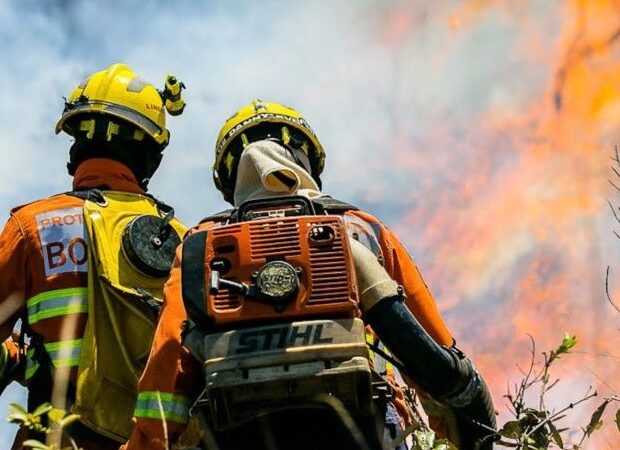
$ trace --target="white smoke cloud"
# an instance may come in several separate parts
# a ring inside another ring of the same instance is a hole
[[[131,2],[115,0],[104,3],[83,1],[9,2],[2,12],[2,39],[12,44],[5,47],[0,79],[6,87],[5,105],[10,105],[2,125],[5,153],[10,154],[1,168],[0,206],[7,206],[55,190],[66,189],[69,179],[62,171],[69,141],[66,136],[54,137],[51,131],[62,107],[62,100],[84,75],[118,61],[126,62],[147,79],[159,86],[168,70],[178,75],[188,85],[186,115],[169,120],[173,137],[161,170],[152,183],[152,190],[176,205],[182,218],[194,222],[201,214],[224,206],[209,183],[213,146],[219,126],[235,109],[256,97],[281,101],[299,108],[310,120],[328,151],[327,188],[351,199],[364,199],[376,180],[390,175],[389,157],[395,131],[404,130],[416,137],[433,130],[433,122],[443,115],[466,116],[482,109],[492,101],[516,101],[520,96],[505,89],[519,77],[510,74],[503,59],[517,60],[514,44],[515,28],[490,17],[471,33],[456,39],[446,25],[447,6],[429,8],[422,2],[408,6],[403,2],[342,1],[276,2],[175,2]],[[384,39],[397,6],[415,21],[394,46]]]

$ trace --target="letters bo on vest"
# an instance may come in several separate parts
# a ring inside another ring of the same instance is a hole
[[[304,215],[289,217],[272,217],[258,214],[259,219],[215,226],[191,235],[184,241],[182,255],[182,296],[189,318],[189,326],[184,334],[184,344],[203,364],[206,383],[207,416],[215,430],[229,429],[256,415],[279,409],[309,404],[321,394],[329,394],[339,399],[355,414],[371,415],[373,411],[369,355],[359,308],[354,268],[345,223],[340,215]]]
[[[57,273],[84,272],[88,271],[87,256],[87,236],[84,232],[83,216],[82,207],[74,207],[38,214],[36,218],[43,257],[46,278]]]

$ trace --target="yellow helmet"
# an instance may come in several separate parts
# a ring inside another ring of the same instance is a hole
[[[310,162],[311,174],[320,186],[320,176],[324,168],[325,154],[324,150],[313,130],[298,111],[282,104],[255,99],[250,104],[243,107],[226,120],[219,133],[216,143],[216,151],[213,169],[214,182],[227,201],[232,202],[234,191],[237,167],[243,149],[251,142],[258,139],[265,139],[265,135],[260,134],[253,136],[252,130],[263,128],[267,125],[276,130],[279,139],[286,145],[297,136],[302,140],[300,148],[306,155]]]
[[[95,72],[73,90],[65,103],[65,108],[61,117],[56,126],[56,133],[63,131],[74,137],[75,133],[72,127],[76,121],[69,121],[72,117],[86,113],[105,114],[120,118],[130,123],[150,137],[163,148],[169,143],[169,132],[166,128],[166,121],[164,104],[165,100],[162,95],[154,86],[142,79],[125,64],[114,64],[104,70]]]

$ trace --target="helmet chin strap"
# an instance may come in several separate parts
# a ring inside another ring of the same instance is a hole
[[[94,158],[107,158],[121,162],[130,169],[138,181],[141,188],[146,190],[151,178],[158,168],[163,157],[163,146],[146,136],[139,140],[135,140],[133,127],[120,125],[118,134],[108,141],[105,135],[93,132],[89,137],[90,130],[79,131],[76,135],[76,139],[71,147],[67,169],[69,174],[73,176],[81,162]]]

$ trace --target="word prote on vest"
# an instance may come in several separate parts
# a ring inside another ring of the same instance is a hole
[[[88,238],[84,226],[82,207],[77,207],[51,211],[37,215],[36,219],[45,268],[46,278],[54,274],[72,272],[86,272],[88,268],[87,248]]]
[[[333,342],[333,337],[329,336],[324,336],[325,328],[323,323],[318,324],[296,325],[289,325],[274,327],[241,331],[237,334],[238,340],[235,347],[233,343],[232,353],[241,354],[249,353],[257,351],[277,350],[286,348],[321,344],[325,344]]]

